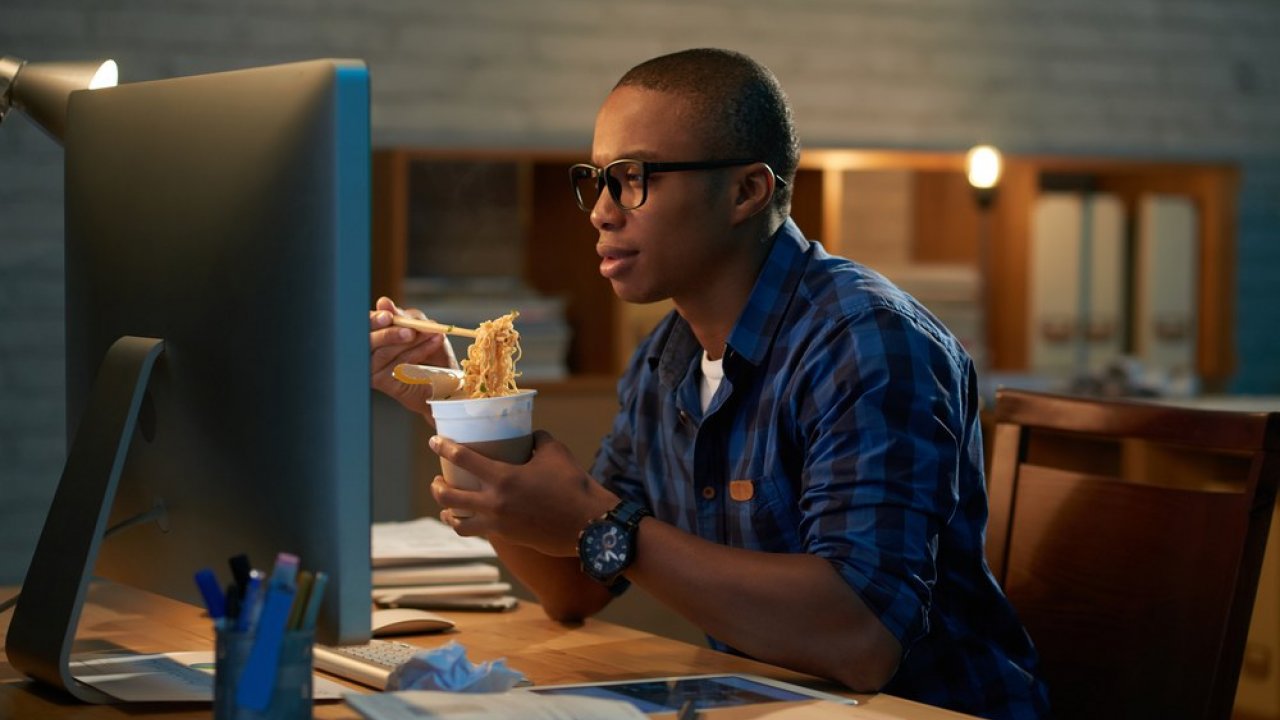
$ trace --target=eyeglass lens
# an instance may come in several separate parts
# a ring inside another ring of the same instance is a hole
[[[607,186],[611,196],[621,209],[627,210],[636,208],[643,204],[646,193],[646,180],[642,163],[635,161],[623,160],[612,163],[602,169],[597,169],[590,166],[574,166],[572,176],[579,205],[585,210],[590,210],[596,203],[603,188]]]

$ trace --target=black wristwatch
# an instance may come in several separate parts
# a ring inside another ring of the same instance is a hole
[[[624,500],[599,518],[590,522],[578,535],[578,554],[583,571],[593,579],[612,588],[621,575],[635,560],[637,528],[643,518],[653,513],[636,501]]]

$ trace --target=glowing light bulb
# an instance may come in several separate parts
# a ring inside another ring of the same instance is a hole
[[[998,184],[1002,171],[1002,157],[1000,153],[995,147],[988,145],[979,145],[970,149],[966,157],[965,165],[969,183],[974,187],[980,189],[992,189]]]

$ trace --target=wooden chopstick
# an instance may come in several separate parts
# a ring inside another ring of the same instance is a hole
[[[404,327],[426,332],[450,334],[473,338],[478,337],[478,331],[474,329],[463,328],[453,325],[448,325],[425,320],[392,315],[392,325]]]

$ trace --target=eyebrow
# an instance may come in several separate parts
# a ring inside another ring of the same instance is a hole
[[[594,163],[601,167],[620,159],[629,159],[650,162],[658,161],[656,155],[650,151],[641,150],[634,152],[625,152],[618,155],[603,163]]]

